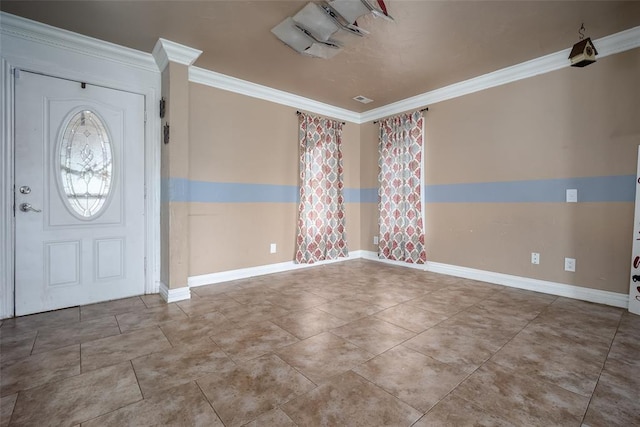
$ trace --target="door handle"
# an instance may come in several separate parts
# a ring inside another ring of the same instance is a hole
[[[30,203],[22,203],[20,206],[20,210],[23,212],[30,212],[28,211],[37,212],[41,212],[41,210],[33,208]]]

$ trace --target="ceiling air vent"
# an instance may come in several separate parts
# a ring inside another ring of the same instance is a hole
[[[353,99],[364,104],[367,104],[373,101],[373,100],[361,95],[351,98]]]

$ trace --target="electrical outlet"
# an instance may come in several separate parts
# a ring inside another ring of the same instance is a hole
[[[538,253],[533,252],[532,254],[531,252],[531,263],[534,264],[539,264],[540,262],[540,254]]]
[[[271,243],[270,246],[270,253],[273,254],[277,252],[277,248],[276,243]]]
[[[378,244],[379,240],[378,241],[378,236],[374,236],[373,239],[373,244],[376,245]]]
[[[566,202],[571,203],[577,203],[578,199],[577,189],[567,189],[566,192]]]
[[[571,272],[575,272],[576,270],[576,260],[573,258],[565,258],[565,271]]]

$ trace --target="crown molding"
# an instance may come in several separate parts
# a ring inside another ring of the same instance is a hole
[[[208,70],[191,66],[200,55],[202,51],[160,38],[150,54],[71,32],[0,11],[0,34],[21,38],[116,62],[145,70],[156,72],[165,68],[169,61],[189,66],[189,80],[194,82],[308,111],[358,124],[369,122],[388,116],[466,95],[486,89],[571,66],[568,59],[570,48],[428,92],[361,113],[341,108],[297,95]],[[594,40],[600,58],[640,47],[640,26]]]
[[[173,62],[189,66],[193,64],[202,53],[203,51],[180,44],[161,38],[159,38],[152,52],[152,56],[161,72],[165,69],[169,62]]]
[[[360,115],[360,123],[364,123],[406,111],[419,108],[501,85],[568,67],[571,65],[568,59],[571,48],[554,53],[470,79],[412,97],[374,109],[365,112]],[[602,58],[614,54],[640,47],[640,26],[638,26],[615,34],[598,39],[593,42],[597,47],[599,53],[598,58]]]
[[[9,36],[23,39],[50,46],[61,48],[82,54],[115,62],[148,71],[158,72],[157,66],[151,54],[72,32],[20,17],[4,12],[0,12],[0,35]]]
[[[189,67],[189,81],[237,93],[256,98],[261,99],[331,117],[355,123],[360,123],[360,113],[355,112],[337,107],[287,92],[254,83],[212,71],[196,67]]]

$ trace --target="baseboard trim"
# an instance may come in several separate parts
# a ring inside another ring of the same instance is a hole
[[[322,261],[311,264],[299,264],[291,261],[233,270],[188,277],[188,287],[194,287],[248,278],[252,277],[277,273],[301,269],[322,265],[330,264],[360,258],[362,258],[362,251],[349,251],[349,256],[333,260]]]
[[[425,270],[425,264],[408,263],[400,261],[384,259],[380,258],[377,252],[371,251],[360,251],[363,253],[362,258],[379,262],[391,265],[394,265],[409,268],[420,270]]]
[[[189,287],[194,287],[264,275],[295,270],[361,258],[386,264],[415,269],[481,281],[515,288],[528,290],[613,306],[628,309],[629,294],[625,294],[548,281],[482,270],[429,261],[425,264],[412,264],[379,258],[377,252],[364,250],[349,251],[349,257],[309,264],[297,264],[292,261],[221,272],[189,277],[188,282]],[[160,284],[161,294],[167,299],[163,294],[164,284]],[[188,288],[180,288],[172,291],[181,291]]]
[[[488,271],[465,267],[458,266],[435,262],[428,262],[426,270],[430,272],[471,279],[516,288],[534,291],[581,300],[613,306],[627,309],[629,296],[630,295],[554,282]]]
[[[161,296],[167,303],[171,303],[179,301],[187,300],[191,298],[190,294],[190,290],[188,286],[183,287],[174,289],[169,289],[165,283],[160,282],[159,288],[159,292]]]

